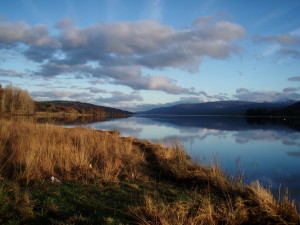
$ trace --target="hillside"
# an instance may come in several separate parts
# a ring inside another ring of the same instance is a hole
[[[252,131],[261,129],[268,130],[284,130],[288,132],[295,130],[300,131],[300,120],[295,118],[271,118],[273,119],[262,117],[248,117],[236,116],[238,117],[230,116],[186,116],[153,115],[147,115],[146,117],[151,119],[154,123],[165,124],[176,129],[184,130],[193,129],[199,130],[201,129],[206,130],[235,131]],[[145,117],[142,114],[141,117]]]
[[[109,116],[120,117],[127,116],[133,113],[131,113],[131,112],[109,107],[101,106],[100,106],[88,103],[84,103],[75,101],[61,101],[57,100],[59,101],[54,101],[36,102],[36,111],[39,112],[63,113],[80,114],[86,114],[104,116]]]
[[[248,109],[245,114],[247,116],[255,116],[274,117],[299,117],[300,115],[300,102],[298,102],[288,106],[275,109],[265,108],[261,107],[253,108]]]
[[[300,115],[300,102],[298,102],[296,103],[291,105],[286,108],[291,111],[293,113],[297,115]]]
[[[217,102],[196,103],[188,104],[182,104],[176,105],[169,107],[165,107],[153,109],[148,111],[140,112],[140,114],[155,114],[176,115],[244,115],[248,109],[253,108],[276,109],[282,108],[287,106],[291,104],[291,102],[277,103],[259,103],[255,102],[235,101],[219,101]]]

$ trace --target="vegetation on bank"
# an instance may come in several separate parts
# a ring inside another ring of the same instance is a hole
[[[84,103],[72,101],[59,101],[37,102],[33,100],[28,92],[12,85],[7,85],[4,89],[0,83],[0,114],[19,115],[46,115],[50,114],[61,115],[84,115],[102,117],[102,118],[109,117],[124,117],[132,114],[131,112],[109,107],[94,105],[95,104]]]
[[[285,198],[276,201],[270,191],[262,187],[259,183],[255,182],[249,186],[243,185],[239,179],[228,180],[225,174],[217,167],[209,168],[191,163],[182,146],[176,143],[170,148],[133,138],[123,138],[118,136],[118,131],[106,132],[80,128],[64,128],[27,122],[0,120],[0,224],[148,224],[270,224],[300,224],[300,218],[294,203],[290,202]]]
[[[265,117],[299,117],[300,115],[300,102],[295,103],[290,105],[291,106],[274,109],[258,108],[251,108],[246,111],[245,116]]]
[[[39,114],[44,113],[52,113],[50,114],[57,113],[70,114],[91,115],[101,117],[124,117],[132,114],[131,112],[118,109],[109,107],[101,106],[93,105],[95,104],[84,103],[73,101],[47,101],[45,102],[36,102],[36,110]]]
[[[28,92],[28,91],[20,89],[21,88],[13,87],[12,85],[8,85],[4,88],[3,89],[1,83],[0,85],[0,114],[13,114],[32,115],[35,111],[35,104]]]
[[[192,115],[197,116],[201,115],[222,116],[243,116],[249,113],[253,113],[252,109],[261,109],[270,112],[276,113],[276,116],[285,116],[286,110],[289,114],[289,116],[300,116],[300,103],[295,103],[294,101],[278,102],[259,102],[237,101],[233,101],[227,100],[229,101],[204,102],[200,103],[188,103],[175,105],[171,106],[152,109],[148,111],[140,112],[141,114],[154,115]],[[254,111],[255,115],[257,113]],[[255,116],[260,116],[259,114]]]

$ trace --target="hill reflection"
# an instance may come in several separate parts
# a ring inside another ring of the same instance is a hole
[[[28,116],[1,116],[0,118],[4,118],[7,120],[21,121],[25,121],[35,123],[46,123],[65,126],[75,126],[86,125],[98,122],[102,122],[112,120],[117,118],[113,117],[105,117],[89,115],[83,115],[85,116],[73,114],[69,115],[65,114],[59,115],[53,115],[48,115]]]
[[[300,119],[290,118],[275,118],[275,119],[255,117],[244,117],[222,116],[147,116],[152,120],[157,121],[161,123],[167,123],[178,126],[185,127],[199,127],[203,128],[220,130],[235,131],[239,130],[262,129],[274,129],[287,130],[292,129],[300,131]]]

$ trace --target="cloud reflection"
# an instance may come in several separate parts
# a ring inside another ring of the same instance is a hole
[[[237,162],[240,162],[245,173],[245,179],[247,183],[257,179],[265,185],[272,183],[272,190],[277,191],[281,184],[288,186],[296,198],[300,199],[300,194],[297,198],[297,188],[300,189],[299,178],[299,163],[300,151],[297,150],[300,145],[300,132],[281,124],[248,124],[243,118],[199,117],[167,117],[153,118],[132,117],[90,124],[94,128],[107,130],[118,129],[123,136],[134,136],[141,139],[145,139],[167,145],[171,143],[178,142],[184,144],[188,152],[188,154],[192,156],[192,160],[199,160],[203,163],[209,163],[213,157],[217,157],[225,171],[233,175],[237,169]],[[275,152],[270,150],[276,149]]]
[[[247,143],[251,141],[262,142],[274,142],[281,141],[282,144],[287,145],[293,146],[294,145],[300,145],[300,133],[292,132],[294,133],[276,130],[250,130],[248,131],[241,131],[237,132],[234,134],[236,142],[236,143],[243,144]]]
[[[246,144],[250,142],[280,142],[284,145],[291,146],[300,146],[300,133],[292,129],[276,124],[272,127],[270,124],[263,126],[264,125],[250,124],[246,123],[244,119],[240,118],[204,117],[154,117],[150,118],[138,117],[131,117],[129,118],[109,121],[105,122],[95,123],[92,126],[97,129],[102,129],[109,130],[118,129],[123,136],[134,136],[140,138],[152,140],[157,140],[158,138],[156,134],[159,132],[159,139],[164,140],[178,140],[184,142],[192,143],[196,140],[204,140],[210,137],[216,137],[220,139],[229,139],[233,138],[237,144]]]
[[[287,155],[295,157],[300,157],[300,152],[287,152]]]
[[[185,117],[166,116],[162,117],[155,117],[147,118],[146,124],[158,123],[159,126],[167,126],[177,130],[178,132],[177,138],[182,140],[183,136],[185,140],[188,138],[203,140],[211,136],[226,139],[232,136],[235,138],[235,142],[239,144],[244,144],[255,141],[256,142],[275,142],[280,141],[283,145],[300,146],[300,133],[282,124],[248,124],[244,118],[224,117],[212,117],[198,116]],[[166,138],[169,134],[165,134],[162,139]],[[144,120],[140,120],[139,122],[144,122]]]

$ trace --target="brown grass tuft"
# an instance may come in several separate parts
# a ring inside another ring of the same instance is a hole
[[[278,201],[276,201],[273,195],[270,190],[263,187],[258,181],[254,181],[250,186],[245,188],[248,190],[249,198],[251,202],[251,207],[249,211],[254,221],[266,221],[275,223],[276,222],[282,224],[300,224],[300,217],[297,211],[296,206],[294,201],[290,202],[286,192],[284,196],[280,196]]]
[[[248,218],[247,211],[244,204],[240,199],[233,203],[231,201],[229,206],[228,203],[230,202],[221,202],[216,204],[210,195],[204,196],[193,201],[180,201],[167,204],[160,202],[156,203],[152,198],[146,195],[145,198],[145,205],[131,210],[131,214],[136,218],[138,224],[148,225],[152,224],[169,225],[177,224],[200,225],[204,225],[208,224],[212,225],[219,224],[235,225],[240,224],[246,224]]]

